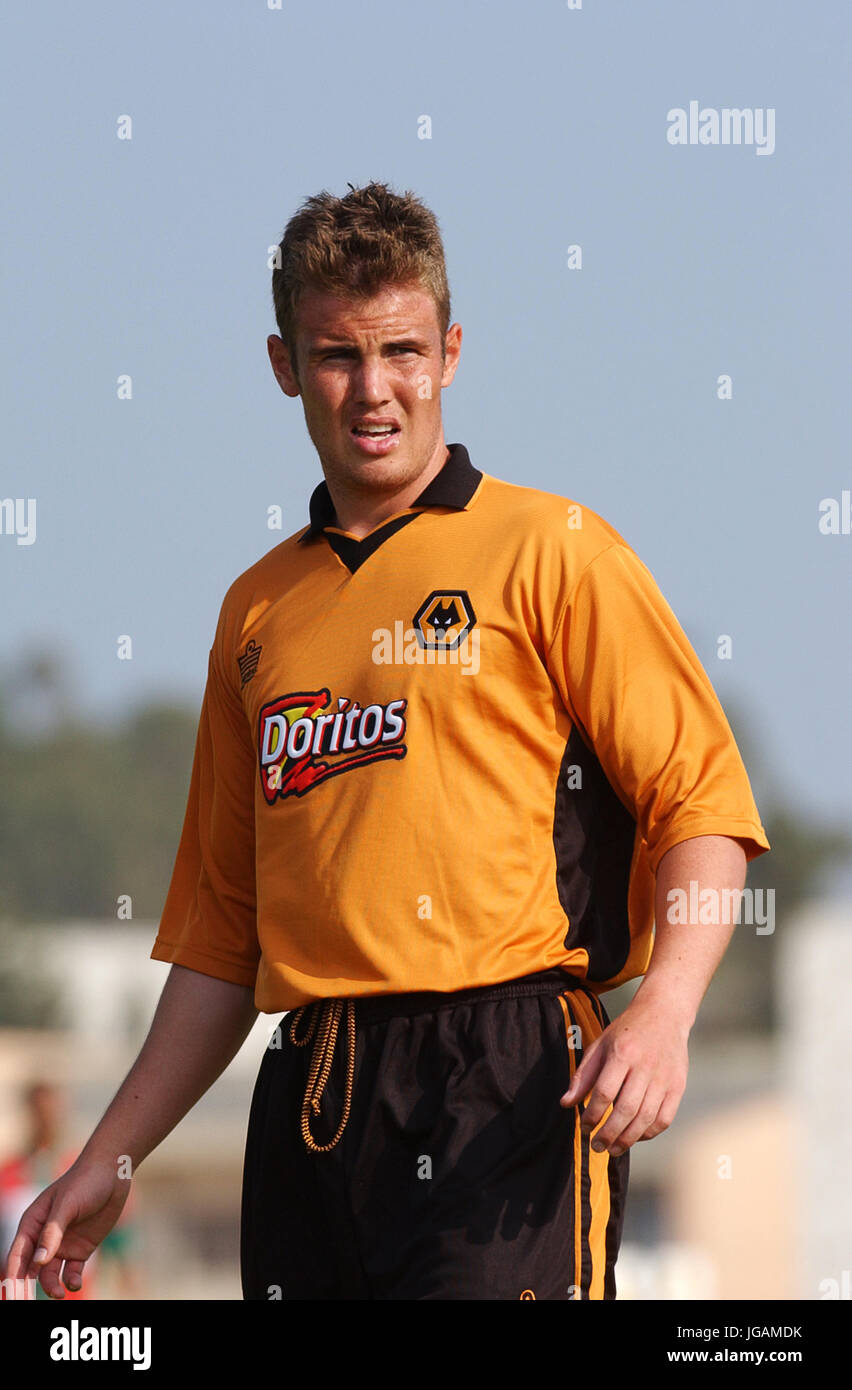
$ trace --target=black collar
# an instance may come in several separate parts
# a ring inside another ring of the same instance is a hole
[[[450,454],[439,472],[412,503],[411,507],[438,505],[464,509],[472,497],[483,475],[471,463],[467,449],[459,442],[447,446]],[[317,485],[312,494],[309,505],[310,525],[299,538],[300,543],[322,534],[324,527],[337,525],[334,506],[325,479]]]

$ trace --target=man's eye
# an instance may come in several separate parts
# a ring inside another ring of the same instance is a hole
[[[322,354],[323,361],[339,358],[351,358],[353,354],[352,350],[346,349],[338,349],[336,350],[331,350]],[[411,355],[415,355],[416,350],[410,347],[399,345],[391,345],[391,350],[394,354]]]

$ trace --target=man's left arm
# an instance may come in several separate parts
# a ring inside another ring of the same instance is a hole
[[[746,883],[746,854],[736,839],[718,835],[703,835],[678,842],[661,857],[656,875],[654,948],[647,972],[630,1004],[587,1049],[572,1084],[559,1102],[567,1108],[588,1096],[581,1123],[587,1133],[597,1128],[612,1105],[610,1114],[592,1142],[592,1148],[618,1156],[638,1140],[654,1138],[671,1125],[685,1089],[688,1069],[688,1038],[703,996],[733,934],[739,892]],[[683,889],[688,903],[701,903],[703,890],[716,889],[715,902],[734,904],[734,911],[718,913],[720,920],[710,925],[690,919],[673,923],[668,919],[671,889]],[[698,891],[689,893],[692,881]]]

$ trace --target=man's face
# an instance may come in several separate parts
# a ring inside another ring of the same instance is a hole
[[[440,464],[445,458],[441,412],[441,388],[452,382],[460,352],[461,326],[453,323],[446,336],[446,361],[442,360],[440,329],[434,299],[420,285],[386,287],[368,300],[344,299],[316,290],[307,290],[299,302],[295,373],[285,343],[275,334],[267,342],[275,376],[286,395],[302,397],[307,428],[329,480],[373,494],[393,492],[416,480],[440,453]],[[390,427],[389,432],[366,434],[368,427]]]

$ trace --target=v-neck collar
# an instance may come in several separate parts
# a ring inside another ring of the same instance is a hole
[[[387,520],[362,538],[353,537],[337,529],[335,511],[327,484],[324,479],[313,491],[309,505],[310,524],[298,539],[299,545],[320,538],[325,540],[352,573],[387,539],[419,515],[419,511],[408,510]],[[434,505],[465,509],[473,496],[483,475],[471,463],[467,449],[462,443],[448,444],[448,458],[438,473],[411,504],[411,508],[423,508]]]

